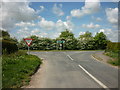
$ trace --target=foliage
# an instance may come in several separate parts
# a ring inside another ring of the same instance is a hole
[[[96,44],[95,45],[95,49],[106,49],[107,43],[108,41],[106,35],[102,32],[98,33],[97,33],[94,38]]]
[[[107,42],[107,47],[105,51],[105,54],[113,58],[113,60],[109,60],[108,63],[109,63],[116,66],[120,66],[120,56],[119,58],[120,52],[120,43],[118,42],[119,43],[115,42],[109,42],[108,44]]]
[[[19,50],[18,49],[18,48],[15,42],[11,42],[6,40],[2,40],[2,53],[4,54],[8,54],[13,53]],[[0,40],[0,42],[1,42],[1,41]]]
[[[65,42],[63,45],[65,50],[73,50],[77,49],[76,45],[77,47],[77,39],[75,38],[73,33],[66,29],[65,31],[61,32],[60,36],[59,36],[58,40],[64,40]]]
[[[78,43],[77,42],[78,49],[85,50],[94,50],[95,48],[94,49],[95,43],[95,42],[92,36],[92,33],[88,31],[86,32],[84,33],[86,34],[80,35]]]
[[[14,37],[15,38],[11,38],[9,33],[6,31],[0,30],[1,33],[2,31],[2,35],[0,37],[3,39],[1,40],[5,40],[13,42],[18,43],[17,39]]]
[[[2,54],[8,54],[13,53],[17,51],[18,51],[17,43],[18,43],[16,38],[11,38],[9,33],[6,31],[0,30],[1,33],[2,31],[2,35],[0,37],[1,38],[0,43],[2,43]]]
[[[114,42],[111,42],[107,43],[107,45],[106,51],[110,52],[108,51],[116,52],[120,52],[120,43]]]
[[[18,88],[24,85],[28,84],[29,80],[30,82],[30,77],[41,63],[41,60],[36,56],[32,55],[28,55],[24,52],[26,51],[20,51],[13,54],[5,55],[2,56],[2,67],[3,65],[2,70],[2,87],[5,88]]]
[[[87,40],[85,41],[90,40],[92,39],[92,33],[88,31],[87,31],[84,33],[86,34],[80,35],[79,39],[82,40]]]
[[[56,43],[55,42],[57,41],[47,38],[42,38],[35,36],[31,36],[27,38],[32,38],[33,39],[32,44],[30,47],[31,50],[51,50],[57,48],[55,47]],[[23,49],[23,50],[27,49],[27,46],[24,40],[22,39],[18,45],[19,49]]]
[[[97,50],[106,49],[106,46],[108,41],[105,34],[103,32],[97,33],[95,37],[93,37],[91,32],[87,31],[87,32],[84,33],[86,34],[80,35],[78,39],[75,38],[73,33],[70,31],[66,29],[65,31],[61,32],[61,33],[59,37],[55,39],[46,38],[42,38],[35,36],[31,36],[27,38],[31,38],[33,39],[32,44],[30,47],[31,50],[53,50],[63,48],[61,49],[68,50]],[[26,44],[22,39],[18,45],[19,49],[25,49],[23,50],[27,49],[27,45]],[[65,43],[57,43],[57,41],[65,41]]]
[[[0,30],[0,31],[2,34],[0,37],[10,37],[10,34],[6,31]]]
[[[74,34],[68,30],[66,29],[65,31],[61,32],[60,36],[59,37],[59,38],[66,39],[70,39],[74,38]]]
[[[120,66],[120,60],[119,53],[118,52],[114,52],[110,51],[108,53],[108,51],[104,54],[111,57],[114,59],[111,59],[107,62],[109,63],[116,66]]]

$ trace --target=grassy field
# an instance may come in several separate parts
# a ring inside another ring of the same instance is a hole
[[[16,53],[7,55],[3,55],[2,58],[2,87],[5,88],[18,88],[24,85],[30,84],[29,83],[31,74],[32,76],[36,70],[42,62],[37,56],[25,54],[27,53],[24,51],[19,51]]]
[[[113,59],[108,61],[108,63],[109,63],[115,66],[120,66],[120,61],[119,54],[114,52],[107,52],[104,54],[113,58]]]

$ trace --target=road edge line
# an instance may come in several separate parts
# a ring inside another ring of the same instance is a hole
[[[78,65],[83,71],[95,81],[101,86],[105,89],[109,90],[107,89],[109,88],[100,81],[91,74],[85,69],[80,65]]]
[[[67,55],[72,61],[75,60],[71,57],[69,56],[71,55]]]

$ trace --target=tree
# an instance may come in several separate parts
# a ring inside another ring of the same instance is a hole
[[[85,34],[81,35],[80,35],[79,39],[82,40],[88,40],[92,39],[92,33],[88,31],[86,31]]]
[[[106,49],[107,43],[108,41],[106,35],[102,32],[98,33],[97,33],[94,38],[96,44],[95,45],[96,49]]]
[[[2,29],[2,37],[10,37],[10,35],[7,31],[3,31]]]
[[[64,38],[65,42],[63,45],[64,45],[64,49],[71,50],[73,50],[77,48],[77,39],[75,38],[73,33],[66,29],[65,31],[61,32],[61,34],[58,39],[59,40],[63,40]]]
[[[53,41],[53,40],[49,38],[41,38],[34,35],[31,36],[27,37],[28,38],[32,38],[33,39],[32,43],[30,47],[31,50],[50,50],[56,47],[54,46]],[[22,49],[27,49],[27,46],[24,40],[22,39],[19,44],[19,48]]]
[[[0,32],[3,32],[1,34],[3,35],[0,35],[0,37],[3,39],[1,40],[5,40],[13,42],[18,43],[18,41],[15,37],[11,38],[9,33],[6,31],[0,30]]]
[[[74,34],[68,30],[67,29],[64,31],[60,33],[62,34],[58,37],[65,39],[67,39],[70,38],[68,39],[72,38],[70,39],[74,38]]]
[[[78,49],[86,50],[90,50],[94,49],[94,44],[95,44],[94,40],[92,36],[92,33],[88,31],[86,31],[85,34],[79,36],[79,39],[77,45]]]

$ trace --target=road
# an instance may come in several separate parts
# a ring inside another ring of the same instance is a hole
[[[110,66],[106,64],[100,62],[92,58],[91,55],[92,54],[100,51],[59,51],[52,51],[46,52],[48,51],[44,51],[42,52],[32,52],[30,53],[36,55],[39,57],[44,59],[43,62],[43,64],[36,74],[32,77],[30,84],[25,88],[108,88],[117,88],[118,86],[118,69]]]

